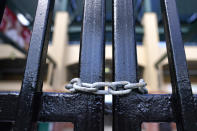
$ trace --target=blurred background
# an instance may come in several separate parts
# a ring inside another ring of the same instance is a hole
[[[83,11],[83,6],[84,0],[56,0],[53,18],[53,23],[51,29],[51,35],[48,48],[48,53],[46,67],[44,71],[44,78],[43,91],[48,92],[66,92],[64,86],[73,78],[78,77],[78,66],[80,43],[80,39]],[[171,93],[170,75],[168,67],[168,62],[167,58],[165,37],[159,0],[134,0],[135,4],[134,11],[135,9],[136,26],[135,30],[136,34],[137,49],[139,69],[139,78],[143,78],[148,84],[147,88],[148,88],[150,94],[163,93]],[[2,21],[0,27],[0,91],[20,91],[26,62],[26,54],[28,50],[38,0],[20,0],[20,2],[16,0],[8,0]],[[193,93],[197,92],[197,22],[197,0],[176,0],[181,26],[181,30],[185,47],[186,54]],[[112,81],[112,0],[106,0],[106,25],[105,42],[106,44],[105,81]],[[73,131],[73,123],[39,123],[38,127],[39,131]],[[176,131],[176,125],[172,123],[143,123],[142,126],[143,131]],[[110,131],[112,123],[111,110],[112,96],[106,96],[105,100],[106,104],[105,129],[106,131]]]

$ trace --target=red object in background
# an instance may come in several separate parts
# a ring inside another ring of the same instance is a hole
[[[52,131],[74,131],[74,125],[70,122],[57,122],[53,123]]]
[[[7,7],[6,6],[4,13],[4,14],[0,27],[0,31],[2,32],[9,38],[13,41],[16,42],[19,46],[23,48],[28,49],[31,36],[31,31],[26,27],[20,24],[15,14]]]

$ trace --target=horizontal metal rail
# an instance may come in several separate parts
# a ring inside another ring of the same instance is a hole
[[[41,107],[39,113],[38,121],[47,122],[71,122],[75,123],[75,122],[78,118],[78,117],[81,113],[85,113],[89,111],[91,111],[84,107],[86,107],[88,103],[84,100],[87,98],[81,99],[81,98],[80,94],[60,93],[44,92],[41,97]],[[130,97],[130,101],[126,104],[127,108],[130,108],[130,110],[124,110],[125,112],[125,117],[129,118],[130,119],[136,119],[136,118],[141,120],[141,122],[170,122],[175,121],[175,119],[172,112],[172,98],[171,94],[164,94],[166,95],[160,94],[150,94],[148,95],[138,95],[132,96]],[[0,121],[2,122],[11,121],[15,121],[15,117],[16,117],[15,113],[17,110],[17,102],[19,97],[19,93],[17,92],[1,92],[0,95]],[[193,110],[197,110],[197,95],[194,95],[195,106]],[[197,114],[192,114],[196,117],[197,117]],[[124,107],[121,108],[124,109]]]

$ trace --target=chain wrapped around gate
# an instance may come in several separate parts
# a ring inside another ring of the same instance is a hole
[[[140,79],[138,83],[130,83],[129,81],[125,81],[107,82],[97,82],[90,84],[92,83],[82,83],[80,78],[75,78],[70,81],[70,82],[65,88],[69,90],[71,93],[78,92],[76,91],[91,93],[101,95],[106,95],[110,94],[115,95],[123,95],[128,94],[134,90],[136,90],[136,89],[142,94],[147,94],[148,92],[147,88],[146,87],[147,84],[145,83],[143,79]],[[103,87],[108,87],[108,90],[103,89]]]

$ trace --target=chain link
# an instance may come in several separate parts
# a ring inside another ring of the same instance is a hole
[[[77,91],[90,93],[102,95],[106,95],[110,94],[115,95],[123,95],[128,94],[134,90],[134,89],[138,89],[139,92],[143,94],[147,94],[148,92],[147,88],[146,87],[147,84],[145,83],[143,79],[140,79],[139,83],[131,83],[127,81],[123,81],[109,82],[97,82],[90,84],[92,83],[82,83],[80,79],[81,78],[75,78],[70,81],[70,82],[65,88],[69,90],[72,93],[78,92]],[[103,87],[108,87],[108,90],[103,90]]]

